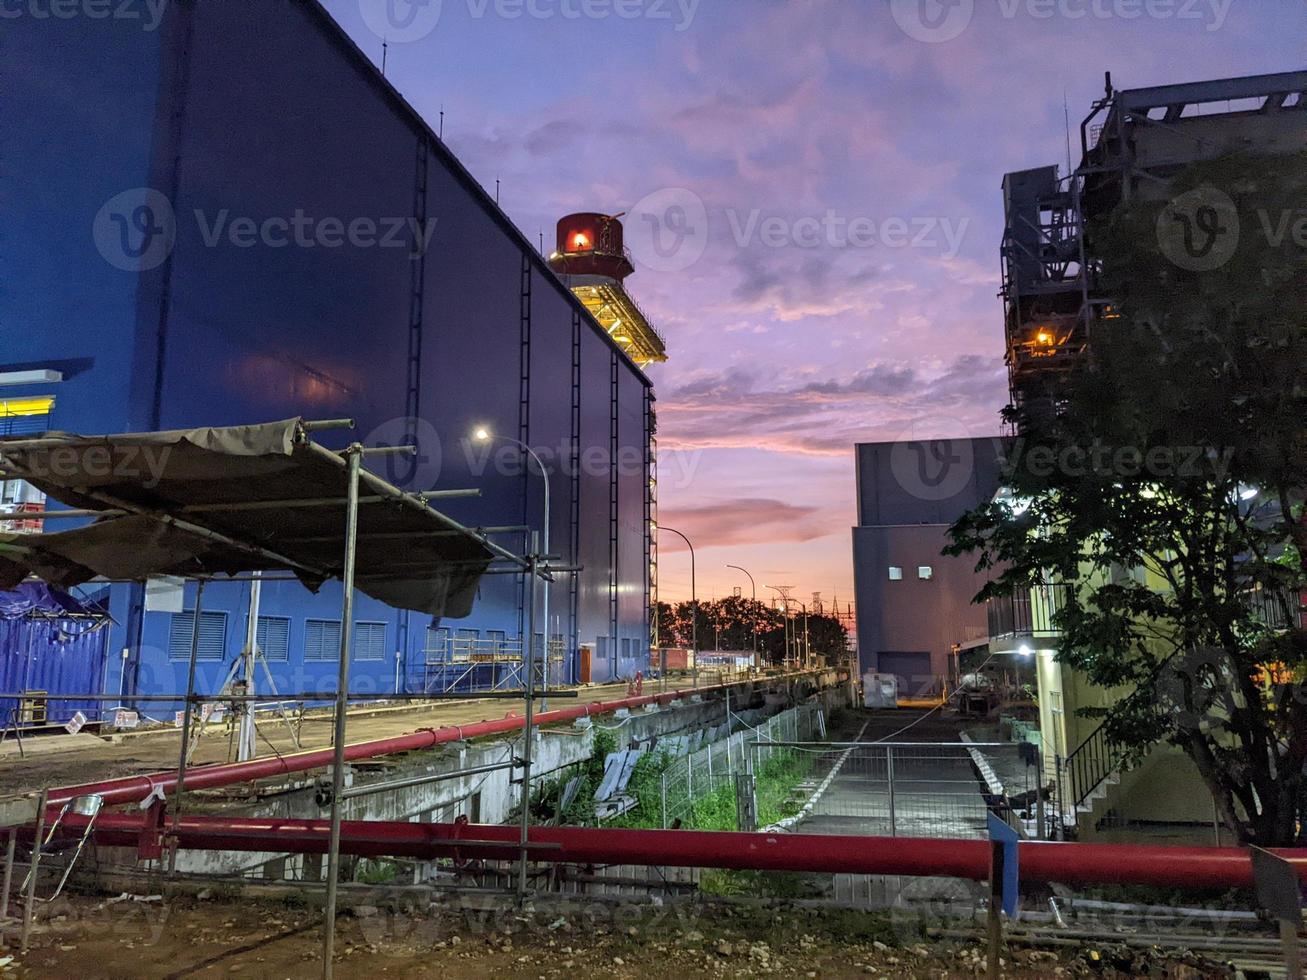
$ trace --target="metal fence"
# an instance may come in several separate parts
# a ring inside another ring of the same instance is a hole
[[[671,761],[663,771],[661,779],[661,823],[663,828],[691,824],[695,802],[727,788],[733,795],[736,775],[748,772],[749,745],[756,742],[810,742],[825,736],[825,717],[820,705],[808,704],[784,711],[744,729]]]
[[[1042,801],[1038,767],[1025,757],[1017,743],[885,743],[824,745],[778,744],[759,742],[749,747],[754,771],[783,751],[799,759],[795,768],[807,774],[797,788],[807,797],[796,801],[794,812],[771,825],[771,829],[804,833],[985,839],[988,813],[994,811],[1030,837],[1038,836]]]

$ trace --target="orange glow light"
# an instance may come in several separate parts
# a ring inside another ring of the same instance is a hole
[[[589,239],[584,233],[577,233],[574,237],[573,241],[574,245],[577,250],[583,250],[589,247]]]

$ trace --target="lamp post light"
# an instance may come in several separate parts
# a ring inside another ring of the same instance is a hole
[[[543,522],[542,545],[544,563],[547,568],[550,552],[550,527],[551,523],[549,474],[538,454],[526,443],[515,438],[496,434],[484,426],[478,426],[473,433],[474,440],[481,443],[497,440],[516,445],[534,460],[541,473],[543,484]],[[549,616],[551,579],[546,578],[543,588],[542,607],[542,617],[544,624],[543,654],[544,658],[544,680],[547,687],[549,682],[549,655],[550,623]],[[533,688],[534,674],[534,635],[525,638],[524,653],[529,683],[527,688]],[[534,601],[536,583],[534,575],[529,585],[532,605]]]
[[[756,610],[751,610],[751,615],[753,618],[752,641],[753,665],[755,672],[760,668],[757,641],[757,625]],[[752,601],[756,606],[756,585],[753,576],[742,566],[727,564],[725,567],[741,571],[748,577],[751,584]]]
[[[783,649],[782,666],[788,665],[790,654],[790,633],[788,601],[785,594],[780,588],[773,586],[764,586],[776,592],[780,600],[780,605],[783,616]]]
[[[804,616],[802,645],[798,643],[797,626],[796,621],[796,647],[798,647],[801,667],[809,667],[811,660],[811,652],[808,623],[808,609],[806,604],[801,600],[794,599],[802,608]]]
[[[539,573],[542,551],[544,566],[547,570],[549,560],[550,502],[549,474],[541,459],[529,445],[515,438],[495,435],[486,426],[480,426],[473,433],[474,440],[484,443],[497,439],[516,445],[535,461],[542,476],[544,495],[542,547],[537,548],[535,532],[531,534],[531,546],[528,558],[529,595],[526,641],[523,648],[523,659],[525,670],[522,789],[520,827],[520,852],[517,889],[519,901],[525,901],[528,887],[527,860],[528,833],[530,822],[530,797],[534,732],[533,723],[535,680],[534,647],[534,624],[536,580]],[[546,577],[543,590],[542,610],[544,622],[543,649],[545,668],[543,679],[547,690],[549,681],[549,605],[550,579]]]
[[[692,620],[691,645],[695,663],[693,675],[694,685],[698,686],[699,669],[698,663],[697,623],[699,608],[697,598],[696,584],[695,557],[693,546],[688,537],[679,530],[660,524],[657,529],[671,532],[682,538],[689,549],[691,561],[691,590]]]

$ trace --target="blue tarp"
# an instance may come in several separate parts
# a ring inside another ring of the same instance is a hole
[[[10,591],[0,592],[0,694],[43,693],[47,723],[65,723],[80,709],[89,720],[100,718],[101,703],[87,700],[58,700],[56,695],[98,693],[102,686],[109,634],[109,620],[98,608],[40,583],[25,583]],[[13,713],[21,713],[22,697],[0,698],[0,728],[11,723]]]
[[[89,602],[84,602],[62,591],[52,588],[44,582],[33,581],[23,583],[9,591],[0,591],[0,619],[12,619],[30,616],[99,615],[103,610]]]

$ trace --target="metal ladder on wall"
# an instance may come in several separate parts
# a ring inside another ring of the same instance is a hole
[[[569,514],[570,558],[573,565],[580,564],[580,504],[581,386],[581,312],[573,309],[572,321],[571,404],[571,457]],[[573,572],[569,577],[570,648],[579,653],[579,575]],[[565,678],[564,682],[579,681],[579,677],[574,675]],[[575,671],[579,673],[579,663]]]
[[[611,638],[610,651],[614,678],[619,665],[618,596],[619,572],[618,568],[619,552],[618,534],[619,520],[618,510],[619,500],[618,462],[619,450],[619,356],[615,348],[610,356],[610,428],[609,465],[609,634]]]
[[[425,242],[415,243],[415,251],[412,257],[409,317],[406,408],[406,437],[410,445],[416,445],[417,425],[420,409],[421,365],[423,334],[426,249]],[[424,235],[427,218],[427,195],[429,150],[426,138],[422,136],[417,142],[415,166],[414,211],[419,235]]]

